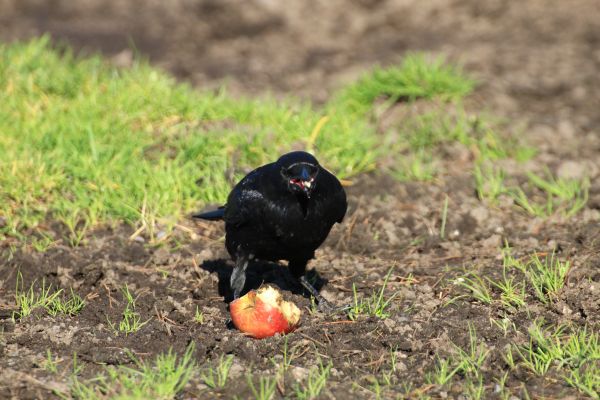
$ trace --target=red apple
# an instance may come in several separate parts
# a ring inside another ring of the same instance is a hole
[[[256,291],[252,290],[245,295],[237,299],[230,303],[230,312],[233,324],[237,328],[242,332],[252,337],[260,339],[272,336],[278,333],[286,334],[298,328],[301,312],[294,303],[283,300],[281,293],[273,287],[269,286],[263,286]]]

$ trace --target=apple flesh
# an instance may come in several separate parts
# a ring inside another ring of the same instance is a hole
[[[294,303],[283,300],[281,293],[276,289],[270,286],[263,286],[256,291],[252,290],[245,295],[237,299],[230,303],[230,312],[233,324],[237,329],[251,337],[259,339],[269,337],[279,333],[283,334],[290,333],[298,327],[300,319],[301,312]]]

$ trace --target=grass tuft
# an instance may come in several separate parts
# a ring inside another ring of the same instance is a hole
[[[233,364],[233,356],[231,355],[225,356],[221,355],[217,364],[215,367],[209,367],[204,370],[201,374],[201,379],[209,388],[213,389],[217,389],[222,388],[226,385],[230,370]]]
[[[76,293],[75,293],[71,287],[70,295],[66,296],[58,296],[54,298],[46,308],[48,312],[51,316],[55,316],[61,314],[71,316],[77,315],[85,307],[86,303],[84,299]]]
[[[179,357],[171,351],[158,356],[152,363],[141,361],[130,354],[136,368],[122,366],[105,368],[105,372],[91,380],[83,381],[75,375],[70,388],[70,396],[75,399],[88,400],[121,399],[173,399],[181,392],[190,379],[195,369],[195,362],[193,358],[194,345],[188,347],[183,355]]]
[[[143,322],[139,313],[135,311],[137,298],[134,298],[127,285],[125,285],[121,290],[123,297],[126,302],[125,308],[122,314],[122,318],[118,326],[107,318],[109,324],[115,333],[122,332],[127,336],[138,331],[151,320],[149,319]]]
[[[556,178],[547,172],[547,177],[543,178],[535,174],[531,173],[527,174],[530,187],[538,192],[535,196],[528,196],[526,192],[521,188],[514,188],[508,192],[516,203],[531,215],[546,218],[558,213],[568,218],[578,213],[586,204],[588,200],[590,183],[589,179],[585,178],[581,180]]]
[[[413,101],[417,99],[428,99],[439,98],[445,101],[450,100],[458,100],[468,95],[474,88],[475,82],[464,75],[459,68],[447,64],[443,58],[439,57],[430,61],[422,55],[412,54],[404,58],[403,62],[398,67],[378,68],[365,75],[354,84],[341,91],[336,101],[356,113],[365,113],[371,108],[375,100],[382,97],[392,103],[403,100]]]
[[[333,364],[331,362],[325,364],[319,359],[319,365],[311,368],[306,380],[303,384],[297,383],[294,388],[295,397],[300,400],[306,400],[318,398],[321,392],[325,387],[329,378]]]
[[[586,327],[574,329],[567,333],[567,327],[563,325],[550,328],[543,327],[543,320],[535,320],[528,330],[530,338],[529,343],[514,347],[521,361],[520,365],[537,375],[544,376],[552,369],[556,369],[563,377],[567,383],[593,398],[597,398],[600,391],[600,381],[598,373],[600,369],[600,338],[597,332],[590,332]]]
[[[277,381],[275,377],[263,376],[259,376],[258,380],[258,384],[255,384],[251,375],[247,375],[247,382],[250,389],[253,395],[256,400],[272,400],[275,394]]]
[[[397,295],[397,292],[386,298],[385,295],[385,289],[393,270],[393,266],[387,274],[381,287],[378,291],[373,292],[369,298],[359,298],[356,289],[356,287],[353,283],[353,292],[354,300],[348,312],[348,318],[351,320],[356,320],[360,315],[378,317],[376,318],[385,319],[389,317],[388,309],[391,303]]]
[[[71,289],[69,296],[63,296],[63,289],[53,290],[51,285],[46,286],[45,280],[42,280],[42,284],[39,290],[35,290],[35,283],[34,281],[26,291],[25,289],[21,272],[19,271],[17,275],[15,291],[15,302],[18,310],[13,313],[12,320],[22,319],[28,317],[36,309],[44,309],[48,315],[54,317],[60,314],[69,316],[73,316],[79,313],[84,307],[86,303],[82,298]]]

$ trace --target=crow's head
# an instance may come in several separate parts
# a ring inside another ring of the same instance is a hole
[[[311,195],[316,185],[316,179],[319,172],[319,164],[315,157],[306,152],[300,151],[296,151],[281,156],[277,162],[281,175],[285,182],[289,190],[293,193],[302,195],[309,199]]]

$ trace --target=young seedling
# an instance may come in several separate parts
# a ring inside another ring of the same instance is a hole
[[[487,280],[483,279],[477,274],[474,272],[470,272],[465,275],[454,280],[454,284],[464,288],[470,291],[473,298],[485,304],[491,304],[493,299],[489,284]],[[468,296],[466,295],[461,295],[451,299],[447,304],[450,304],[459,299]]]
[[[107,319],[110,326],[116,332],[121,332],[127,335],[138,331],[152,319],[142,322],[140,314],[135,311],[136,305],[136,300],[129,290],[128,285],[126,285],[121,289],[126,305],[122,314],[122,318],[117,329],[116,324]]]
[[[561,326],[550,328],[543,328],[543,320],[536,320],[529,329],[530,340],[528,344],[515,347],[523,366],[537,375],[545,375],[553,365],[558,369],[566,369],[570,372],[569,376],[575,376],[580,372],[585,373],[585,369],[579,371],[583,365],[600,361],[600,335],[595,332],[588,332],[586,328],[576,329],[570,334],[565,333],[567,327]]]
[[[254,383],[251,375],[247,375],[247,379],[248,385],[254,396],[255,400],[269,400],[273,399],[275,393],[277,380],[273,377],[263,376],[259,376],[258,387]]]
[[[454,344],[454,348],[459,369],[464,375],[468,375],[479,378],[481,373],[481,369],[490,352],[483,343],[479,342],[474,328],[472,324],[469,324],[469,347],[466,351]]]
[[[583,393],[591,398],[596,400],[600,399],[600,364],[597,360],[593,360],[575,369],[570,370],[568,374],[564,376],[565,381],[570,385],[576,388]]]
[[[227,381],[231,367],[233,364],[234,355],[230,355],[226,356],[222,355],[221,356],[216,367],[210,367],[206,368],[204,372],[202,372],[201,377],[202,381],[211,389],[219,389],[224,387]]]
[[[200,310],[198,306],[197,305],[195,311],[194,320],[195,322],[201,325],[204,323],[204,313],[201,311]]]
[[[451,358],[445,358],[447,359],[438,358],[433,372],[427,372],[425,375],[425,381],[429,384],[433,384],[443,386],[450,382],[454,375],[459,372],[461,367],[460,364],[458,366],[454,366],[456,362]]]
[[[545,196],[545,202],[543,203],[532,201],[521,188],[515,188],[508,192],[518,205],[525,209],[529,214],[541,217],[548,217],[560,211],[566,217],[570,217],[574,215],[582,209],[588,201],[590,181],[586,178],[579,180],[555,178],[548,171],[546,179],[532,173],[528,173],[528,178],[531,185],[541,191]]]
[[[288,336],[284,336],[284,342],[281,354],[271,358],[270,360],[274,367],[277,372],[278,384],[283,386],[283,382],[285,374],[288,370],[291,365],[292,360],[295,358],[294,352],[290,353],[288,346]]]
[[[515,277],[509,277],[507,274],[507,268],[505,264],[503,267],[503,273],[502,280],[498,281],[495,281],[489,278],[485,278],[502,293],[500,295],[500,300],[503,305],[508,308],[513,307],[519,308],[525,304],[525,284],[522,282],[515,282]]]
[[[469,347],[465,350],[453,343],[453,352],[454,354],[445,359],[438,358],[434,371],[426,373],[425,380],[428,383],[443,386],[447,384],[458,372],[468,378],[474,378],[479,380],[482,376],[481,369],[490,352],[483,343],[479,343],[474,327],[469,323]],[[479,392],[479,386],[473,386],[475,393]]]
[[[466,393],[469,399],[478,400],[484,398],[485,392],[485,386],[483,380],[483,375],[479,375],[474,379],[468,379],[466,385]]]
[[[311,368],[308,376],[304,384],[296,384],[294,390],[296,398],[302,400],[317,399],[321,392],[325,387],[330,374],[331,369],[333,365],[330,360],[326,365],[319,359],[319,365]]]
[[[534,289],[535,293],[539,300],[546,304],[553,301],[563,287],[570,268],[570,261],[561,262],[553,252],[550,257],[545,257],[545,259],[540,259],[537,252],[531,256],[526,273]]]
[[[495,392],[498,392],[501,399],[503,400],[507,400],[510,398],[511,394],[509,390],[507,390],[507,382],[509,375],[509,371],[507,371],[500,377],[495,379],[495,380],[497,384]]]
[[[391,348],[390,351],[390,369],[382,372],[382,378],[385,385],[388,386],[392,385],[394,380],[395,375],[397,371],[397,355],[396,348]]]
[[[393,266],[386,275],[382,286],[379,291],[373,292],[369,298],[360,298],[359,300],[355,285],[353,283],[353,297],[354,299],[353,304],[350,308],[348,314],[349,319],[356,320],[360,315],[373,316],[381,319],[385,319],[389,317],[388,309],[391,303],[397,295],[397,292],[393,294],[387,299],[385,297],[385,289],[393,270]]]
[[[52,285],[46,286],[45,280],[42,280],[42,286],[39,293],[35,293],[34,288],[35,282],[32,283],[28,290],[24,290],[23,280],[21,272],[18,272],[17,275],[15,293],[15,300],[18,311],[13,312],[12,320],[22,319],[28,317],[35,309],[40,308],[48,309],[51,305],[59,297],[62,292],[62,289],[55,291],[52,290]]]
[[[86,304],[84,299],[73,291],[72,287],[70,291],[70,295],[66,298],[60,296],[56,296],[48,305],[46,308],[48,312],[51,316],[56,316],[57,314],[61,314],[71,316],[77,315],[85,306]]]
[[[46,360],[44,361],[43,368],[50,373],[54,374],[58,373],[58,364],[60,361],[57,357],[53,357],[50,349],[47,349],[46,356]]]
[[[485,200],[492,204],[495,204],[500,196],[508,192],[505,186],[505,173],[502,169],[493,167],[487,164],[479,164],[474,167],[473,173],[475,180],[476,190],[480,200]]]
[[[512,328],[514,332],[515,330],[516,332],[516,325],[511,321],[509,317],[505,315],[503,318],[499,319],[495,319],[491,317],[490,318],[490,322],[497,327],[503,332],[503,336],[506,337],[510,328]]]

